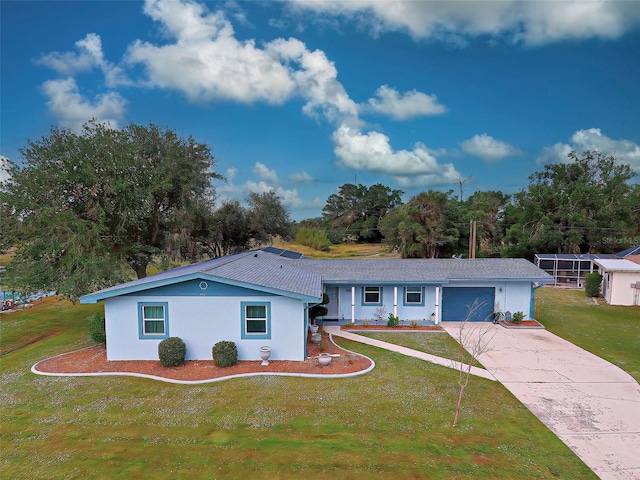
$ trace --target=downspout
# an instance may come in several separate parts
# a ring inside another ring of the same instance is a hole
[[[531,284],[530,305],[530,309],[529,318],[533,320],[534,318],[534,305],[535,291],[540,288],[544,286],[546,284],[542,283],[538,286],[534,286],[534,283]]]

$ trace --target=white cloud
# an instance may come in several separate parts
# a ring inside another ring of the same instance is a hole
[[[299,196],[297,189],[286,189],[278,186],[276,187],[270,185],[263,181],[257,182],[249,181],[244,184],[244,188],[247,192],[262,193],[266,193],[273,190],[278,198],[279,197],[283,206],[289,209],[295,209],[304,208],[305,204]]]
[[[278,176],[275,170],[270,169],[264,164],[260,162],[256,162],[253,169],[254,174],[255,174],[261,179],[272,184],[278,184],[279,182]]]
[[[388,137],[378,132],[372,131],[364,134],[358,129],[343,124],[334,133],[333,138],[336,145],[334,152],[339,159],[340,164],[346,167],[378,173],[393,177],[401,186],[437,186],[454,182],[460,175],[452,164],[439,164],[424,144],[417,143],[412,151],[406,150],[394,151],[391,147]]]
[[[54,70],[59,74],[66,76],[72,76],[78,73],[90,71],[96,68],[102,71],[105,77],[105,82],[108,87],[132,83],[126,77],[122,69],[105,60],[102,48],[102,44],[101,37],[94,33],[90,33],[84,38],[75,43],[76,48],[76,52],[54,52],[41,56],[38,62]]]
[[[6,157],[2,155],[0,155],[0,183],[4,182],[10,179],[11,177],[8,170],[10,165],[10,163],[9,158]]]
[[[581,0],[547,1],[510,0],[477,2],[465,1],[422,2],[411,0],[400,0],[392,2],[372,0],[288,0],[293,7],[327,15],[346,18],[366,27],[375,36],[388,31],[398,31],[405,32],[417,39],[445,40],[460,44],[465,42],[467,38],[483,35],[502,37],[514,42],[522,41],[528,44],[540,44],[566,40],[596,38],[618,38],[632,27],[640,23],[640,11],[636,2],[614,1],[587,1]]]
[[[237,174],[238,173],[238,169],[234,167],[231,167],[226,170],[225,177],[227,180],[228,181],[232,181]]]
[[[633,170],[640,173],[640,145],[632,141],[624,139],[615,140],[603,134],[599,128],[591,128],[586,130],[578,130],[572,135],[570,144],[559,142],[550,147],[545,147],[542,153],[537,160],[538,164],[553,163],[562,163],[570,161],[567,155],[572,151],[576,151],[579,155],[586,150],[596,150],[608,155],[614,155],[620,162],[630,164]]]
[[[293,172],[293,173],[289,175],[289,179],[294,182],[299,183],[312,183],[316,181],[313,177],[303,170],[302,172]]]
[[[144,12],[163,25],[167,34],[174,41],[165,45],[156,45],[138,40],[127,49],[126,63],[143,65],[148,78],[146,83],[150,86],[181,91],[192,102],[227,100],[245,103],[262,102],[279,105],[293,97],[301,97],[307,101],[302,110],[313,117],[320,113],[330,120],[346,115],[357,115],[357,107],[337,80],[337,69],[321,50],[309,51],[303,42],[296,39],[276,39],[259,48],[254,40],[241,41],[235,38],[233,27],[221,11],[209,12],[205,6],[192,2],[178,2],[171,0],[146,0]]]
[[[60,125],[79,131],[82,125],[90,119],[94,118],[101,123],[105,123],[114,128],[118,128],[118,121],[123,118],[126,101],[116,92],[110,92],[96,96],[93,101],[81,95],[74,79],[70,77],[65,79],[50,80],[43,83],[42,89],[48,99],[47,104],[50,110]]]
[[[523,152],[509,144],[495,139],[483,132],[481,135],[475,135],[471,138],[462,142],[461,145],[463,151],[471,155],[476,156],[482,159],[486,162],[495,162],[511,156],[521,156]]]
[[[445,113],[447,110],[445,106],[438,103],[436,95],[429,95],[413,90],[400,95],[398,91],[386,85],[382,85],[376,92],[377,98],[372,98],[368,100],[368,104],[360,105],[361,112],[373,112],[387,115],[396,120],[406,120],[422,116],[437,115]]]

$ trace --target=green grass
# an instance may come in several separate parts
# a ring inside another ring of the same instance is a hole
[[[373,357],[378,365],[370,374],[348,379],[316,379],[273,377],[256,377],[198,386],[171,385],[152,380],[121,377],[44,377],[31,374],[29,368],[38,360],[87,345],[84,319],[97,308],[48,301],[23,312],[0,316],[2,356],[0,402],[0,479],[141,478],[196,479],[224,478],[333,479],[403,478],[454,479],[478,478],[539,479],[566,478],[596,479],[595,475],[499,383],[473,377],[466,391],[459,427],[451,428],[457,392],[455,371],[376,348],[340,339],[341,345]]]
[[[536,291],[536,318],[551,332],[583,348],[620,367],[640,382],[640,307],[631,307],[612,306],[601,302],[597,304],[591,298],[587,298],[583,290],[568,290],[544,286]]]
[[[461,346],[447,332],[427,331],[406,332],[401,331],[397,332],[366,332],[354,332],[360,335],[371,338],[402,346],[441,357],[456,360],[460,360],[460,354],[462,353],[462,361],[466,363],[470,362],[473,358],[463,349],[461,353]],[[474,364],[480,366],[477,361]]]

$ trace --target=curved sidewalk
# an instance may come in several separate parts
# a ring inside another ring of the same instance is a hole
[[[392,351],[408,356],[418,358],[436,364],[457,370],[460,368],[460,363],[453,360],[433,355],[394,344],[367,337],[343,330],[339,327],[335,326],[324,326],[324,331],[333,336],[340,337]],[[484,369],[471,366],[470,374],[495,381],[496,379],[491,373]],[[465,363],[465,368],[468,367]]]
[[[533,413],[546,425],[603,480],[640,480],[640,456],[637,451],[640,446],[640,385],[626,372],[606,361],[545,330],[513,330],[499,327],[491,342],[491,350],[479,357],[483,365]],[[460,323],[447,323],[442,325],[453,337],[457,339]]]

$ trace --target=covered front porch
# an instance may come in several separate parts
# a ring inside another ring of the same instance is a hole
[[[347,324],[362,325],[386,325],[390,314],[399,318],[401,326],[431,326],[440,324],[441,315],[442,285],[426,285],[422,283],[418,284],[398,285],[378,284],[355,285],[325,284],[324,290],[329,299],[329,303],[325,305],[328,311],[327,315],[318,318],[315,323],[327,325],[343,325]]]

